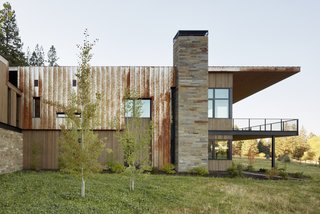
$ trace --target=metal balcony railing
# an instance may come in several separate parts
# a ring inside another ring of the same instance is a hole
[[[269,131],[290,132],[290,131],[294,132],[298,132],[299,128],[299,124],[298,119],[282,119],[254,118],[234,118],[233,121],[233,130],[236,131]]]

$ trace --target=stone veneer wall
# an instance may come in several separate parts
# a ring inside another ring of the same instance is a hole
[[[0,128],[0,174],[4,173],[8,173],[20,170],[23,168],[23,137],[22,133],[20,133]]]
[[[196,166],[200,166],[206,168],[208,167],[208,36],[188,36],[178,36],[174,42],[173,52],[174,58],[174,65],[176,76],[175,125],[175,160],[178,172],[185,172]]]

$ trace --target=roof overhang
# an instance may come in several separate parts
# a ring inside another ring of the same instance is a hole
[[[229,72],[233,73],[233,104],[264,89],[270,86],[299,72],[300,72],[300,67],[288,67],[280,66],[282,67],[266,66],[209,66],[208,72]]]

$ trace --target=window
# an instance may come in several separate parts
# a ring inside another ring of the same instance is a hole
[[[231,107],[230,98],[230,89],[226,89],[223,88],[219,89],[208,89],[208,117],[211,118],[230,118],[230,105]]]
[[[134,99],[127,99],[125,103],[125,117],[133,117],[133,114],[138,114],[140,118],[151,118],[151,100],[149,99],[138,99],[132,100]]]
[[[15,86],[16,87],[18,87],[18,71],[16,70],[9,70],[9,82]]]
[[[72,81],[72,86],[75,87],[77,86],[77,82],[74,78]]]
[[[63,112],[57,112],[56,115],[57,113],[57,118],[65,118],[68,116]]]
[[[40,118],[40,97],[33,97],[32,116],[34,118]]]
[[[7,104],[7,123],[10,124],[11,124],[11,90],[12,89],[8,88]]]
[[[37,87],[38,87],[39,83],[39,81],[38,80],[34,80],[34,86]]]
[[[66,118],[69,116],[64,112],[57,112],[56,114],[57,118]],[[74,113],[75,117],[81,118],[81,113],[80,112],[76,112]]]
[[[210,142],[209,141],[208,150],[208,159],[211,160],[231,160],[231,154],[230,150],[231,148],[231,141],[229,140],[214,140]]]
[[[20,116],[21,108],[20,110],[21,106],[21,96],[19,95],[16,96],[17,101],[16,106],[16,126],[19,127],[20,127],[20,118],[21,114]]]

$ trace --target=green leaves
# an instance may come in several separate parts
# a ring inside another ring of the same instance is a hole
[[[15,12],[11,7],[10,3],[7,2],[3,4],[3,9],[0,10],[0,55],[4,57],[9,62],[10,66],[22,66],[27,64],[27,62],[23,51],[22,50],[22,43],[19,34],[19,30],[16,21],[16,17]]]

